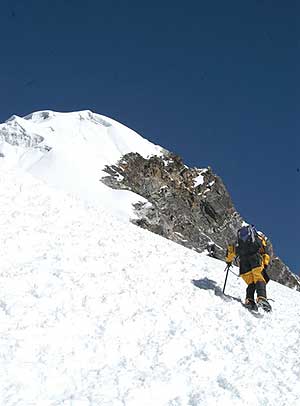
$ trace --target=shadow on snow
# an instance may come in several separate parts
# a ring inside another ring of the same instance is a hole
[[[200,289],[209,290],[215,291],[214,292],[214,294],[219,297],[226,301],[232,301],[232,300],[236,301],[240,303],[243,303],[241,299],[239,298],[234,297],[230,295],[223,294],[222,290],[217,284],[217,282],[206,277],[205,278],[197,280],[194,279],[191,281],[193,285]]]

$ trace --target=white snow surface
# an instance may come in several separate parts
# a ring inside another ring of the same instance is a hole
[[[47,110],[33,113],[23,118],[14,115],[4,123],[0,125],[0,153],[5,157],[0,159],[5,161],[6,166],[22,168],[47,183],[79,197],[92,204],[104,206],[110,210],[114,210],[120,217],[134,218],[132,204],[140,201],[147,202],[144,198],[130,191],[114,190],[109,188],[99,181],[101,177],[109,175],[103,171],[105,165],[115,164],[125,154],[131,152],[137,152],[144,157],[163,154],[162,148],[151,143],[132,130],[114,120],[87,110],[78,112],[62,113]],[[31,140],[39,139],[43,141],[31,147],[13,146],[4,141],[4,134],[21,138],[25,136]],[[44,150],[45,146],[52,149],[50,151]]]
[[[2,166],[0,170],[0,225],[1,257],[0,280],[1,287],[0,310],[0,405],[11,406],[216,406],[222,405],[263,406],[292,406],[300,404],[300,297],[299,293],[271,281],[268,285],[268,295],[275,300],[272,313],[257,319],[237,302],[244,298],[245,284],[230,272],[226,288],[227,300],[221,293],[225,276],[223,262],[196,253],[161,237],[134,226],[104,207],[89,205],[81,199],[51,187],[19,169]]]

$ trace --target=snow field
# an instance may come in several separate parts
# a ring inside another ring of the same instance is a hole
[[[0,327],[0,405],[37,406],[134,406],[233,405],[264,406],[300,404],[299,319],[300,294],[273,282],[268,283],[268,294],[275,300],[273,313],[261,319],[255,318],[245,310],[237,300],[221,298],[220,294],[225,278],[224,263],[193,252],[111,215],[105,208],[95,208],[80,200],[50,188],[22,172],[2,168],[0,175],[1,274]],[[244,297],[245,286],[242,282],[230,273],[226,290],[228,294],[238,299]]]

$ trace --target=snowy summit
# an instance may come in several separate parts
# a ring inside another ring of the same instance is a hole
[[[112,190],[99,182],[104,164],[112,164],[130,150],[145,155],[160,154],[162,150],[115,121],[90,112],[70,113],[55,113],[48,111],[33,114],[24,118],[14,117],[0,126],[0,205],[1,287],[0,310],[0,405],[11,406],[247,406],[296,406],[300,404],[300,326],[300,294],[271,280],[268,286],[274,312],[255,317],[242,306],[245,288],[244,282],[230,272],[225,295],[221,294],[225,276],[223,262],[195,252],[133,225],[128,222],[129,203],[140,197],[132,193]]]
[[[114,207],[116,212],[124,215],[133,216],[132,203],[145,200],[128,191],[115,191],[110,189],[98,180],[106,174],[102,171],[105,166],[114,164],[125,154],[131,152],[137,152],[144,157],[162,154],[162,148],[151,143],[132,130],[114,120],[89,111],[66,113],[60,113],[49,111],[42,111],[33,113],[23,118],[13,116],[5,123],[0,126],[0,155],[4,156],[6,164],[16,166],[27,171],[51,185],[76,195],[87,201],[104,205],[109,208]]]

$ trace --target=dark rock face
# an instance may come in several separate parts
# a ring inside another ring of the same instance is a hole
[[[139,220],[132,220],[135,224],[185,246],[198,252],[204,252],[209,245],[214,244],[215,248],[214,254],[216,258],[224,260],[227,244],[235,240],[237,230],[241,227],[243,220],[234,207],[229,194],[220,177],[216,176],[210,168],[205,169],[189,168],[185,166],[179,156],[167,152],[164,156],[152,156],[147,160],[137,153],[126,154],[116,165],[108,166],[104,169],[108,175],[100,180],[107,185],[115,189],[124,189],[132,191],[146,198],[149,203],[136,203],[135,208]],[[300,279],[291,273],[279,258],[274,256],[272,266],[269,271],[270,277],[283,284],[300,290]]]
[[[279,257],[273,257],[272,262],[272,266],[270,271],[270,275],[272,279],[284,285],[295,289],[299,291],[300,291],[300,278],[296,275],[292,273],[289,269],[282,261]]]

